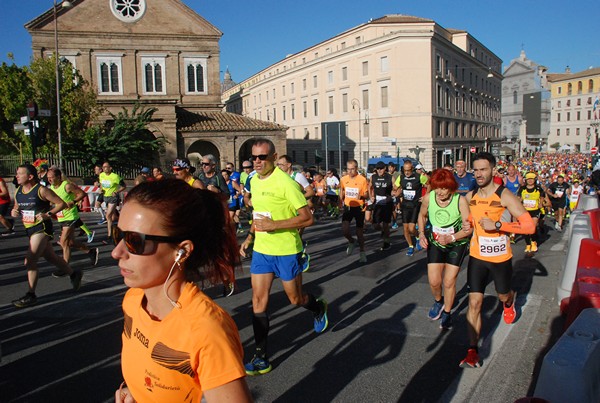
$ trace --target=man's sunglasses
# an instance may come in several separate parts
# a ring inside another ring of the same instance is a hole
[[[177,167],[173,167],[173,171],[176,172],[182,171],[183,169],[187,169],[185,168]]]
[[[254,167],[250,166],[243,166],[243,169],[251,169]]]
[[[201,165],[206,166],[210,166],[213,164],[209,162],[201,162]]]
[[[127,231],[123,231],[117,226],[113,226],[112,233],[113,239],[115,246],[122,240],[124,240],[125,245],[129,253],[137,255],[150,255],[156,253],[156,247],[158,243],[179,243],[186,239],[179,237],[160,236],[154,235],[149,235],[137,232]],[[153,241],[152,247],[148,251],[146,241]]]
[[[251,160],[253,161],[257,159],[262,160],[260,161],[264,161],[270,156],[267,154],[261,154],[257,155],[251,155]]]

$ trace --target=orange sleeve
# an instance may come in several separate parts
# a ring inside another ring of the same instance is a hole
[[[527,211],[517,218],[518,222],[503,222],[501,227],[501,231],[512,233],[521,234],[533,234],[535,231],[535,225],[531,216]]]

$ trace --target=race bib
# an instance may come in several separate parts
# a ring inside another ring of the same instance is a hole
[[[447,227],[442,228],[442,227],[433,226],[432,229],[435,235],[451,235],[455,234],[454,228],[453,226]]]
[[[357,188],[346,188],[346,197],[352,199],[359,199],[359,189]]]
[[[556,196],[558,197],[562,197],[564,193],[565,192],[557,190],[555,193]]]
[[[101,183],[102,188],[110,188],[112,184],[113,183],[109,180],[102,180]]]
[[[64,215],[62,210],[60,211],[56,214],[57,219],[58,218],[64,218]]]
[[[535,208],[537,205],[537,200],[529,199],[523,199],[523,204],[525,208]]]
[[[403,190],[403,196],[405,200],[409,201],[414,200],[416,193],[416,191],[414,190]]]
[[[504,255],[508,253],[508,245],[507,247],[508,240],[507,236],[503,235],[498,237],[488,237],[480,236],[478,237],[480,250],[480,255],[483,257],[493,257],[500,256]]]
[[[253,219],[257,219],[266,218],[264,217],[271,219],[272,217],[270,212],[260,212],[254,211],[253,214]]]
[[[30,224],[32,224],[36,222],[35,213],[35,211],[33,210],[22,210],[22,219],[23,223]]]

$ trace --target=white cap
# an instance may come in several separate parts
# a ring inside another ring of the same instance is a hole
[[[416,165],[415,169],[419,170],[417,169],[423,169],[422,163],[421,165],[420,163]]]

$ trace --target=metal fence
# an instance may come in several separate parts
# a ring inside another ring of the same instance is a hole
[[[32,163],[31,155],[6,155],[0,157],[0,176],[7,177],[15,176],[14,175],[18,166],[24,163]],[[93,169],[87,168],[88,164],[84,164],[82,159],[72,159],[64,159],[63,174],[72,178],[88,178],[94,175]],[[160,165],[149,162],[143,165],[133,164],[129,164],[125,166],[115,167],[114,171],[126,180],[133,180],[140,172],[143,166],[151,167]],[[57,155],[51,154],[41,154],[36,158],[46,159],[49,166],[59,166],[59,159]]]

